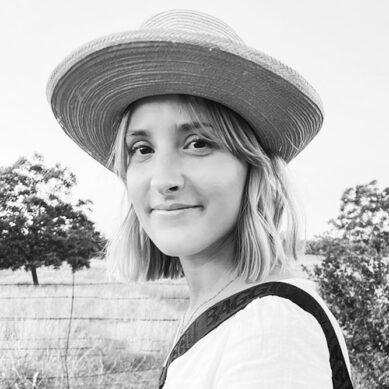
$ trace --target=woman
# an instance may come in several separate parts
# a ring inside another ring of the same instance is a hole
[[[190,303],[181,321],[161,375],[160,388],[352,388],[348,355],[343,336],[337,322],[309,281],[299,277],[292,266],[298,258],[299,221],[284,167],[308,144],[321,128],[323,117],[322,101],[312,87],[296,72],[270,57],[246,46],[231,28],[217,19],[199,12],[178,10],[155,15],[138,30],[99,39],[84,46],[63,61],[55,70],[48,84],[48,97],[55,115],[65,132],[91,156],[117,174],[126,185],[130,207],[122,225],[108,246],[107,257],[111,270],[131,280],[149,280],[185,276],[190,290]]]

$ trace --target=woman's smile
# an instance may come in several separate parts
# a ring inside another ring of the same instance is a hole
[[[154,217],[166,219],[177,219],[183,217],[193,216],[199,211],[201,207],[187,207],[189,208],[184,208],[172,210],[164,210],[156,209],[152,211],[153,218]]]

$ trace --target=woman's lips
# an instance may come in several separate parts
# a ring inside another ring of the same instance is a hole
[[[201,206],[196,206],[194,207],[190,207],[173,210],[167,210],[155,209],[151,212],[156,216],[169,217],[173,217],[187,214],[191,213],[195,211],[199,208],[201,208]]]

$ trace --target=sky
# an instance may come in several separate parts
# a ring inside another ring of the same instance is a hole
[[[145,0],[139,1],[111,0],[107,1],[93,0],[15,0],[2,2],[0,21],[0,111],[0,165],[10,165],[21,156],[31,157],[34,152],[42,153],[48,165],[60,164],[71,169],[77,176],[78,184],[74,192],[75,197],[92,200],[94,204],[91,218],[106,236],[111,236],[119,219],[124,186],[114,175],[85,153],[63,133],[52,113],[46,98],[46,84],[51,72],[64,57],[84,43],[107,34],[135,29],[155,13],[176,8],[194,9],[211,14],[228,23],[249,46],[273,56],[298,71],[315,87],[324,102],[325,118],[322,130],[304,151],[289,164],[289,172],[305,211],[307,239],[328,231],[328,220],[337,216],[342,193],[348,187],[367,183],[376,178],[381,188],[389,186],[389,128],[388,124],[389,58],[389,0],[243,0],[238,2],[199,0]]]

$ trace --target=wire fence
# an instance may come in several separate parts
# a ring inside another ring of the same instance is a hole
[[[163,361],[171,345],[172,338],[179,320],[179,310],[168,310],[176,304],[183,306],[189,298],[184,295],[162,295],[154,292],[146,295],[101,295],[105,288],[113,288],[123,284],[102,282],[86,282],[76,283],[74,273],[71,283],[45,283],[31,293],[31,284],[0,283],[0,325],[0,389],[38,389],[91,387],[128,388],[156,388]],[[173,283],[169,284],[153,282],[149,289],[166,288],[177,290],[185,284]],[[128,307],[129,311],[123,308],[119,315],[116,309],[99,311],[99,307]],[[46,287],[55,287],[55,293],[42,294]],[[144,303],[152,305],[149,311],[130,307],[143,307]],[[63,291],[63,286],[72,288],[68,293],[57,293],[57,288]],[[85,288],[94,287],[96,293],[83,293]],[[31,307],[41,307],[33,312]],[[166,311],[158,309],[166,306]],[[58,310],[50,310],[54,305]],[[124,336],[120,336],[124,330]]]

